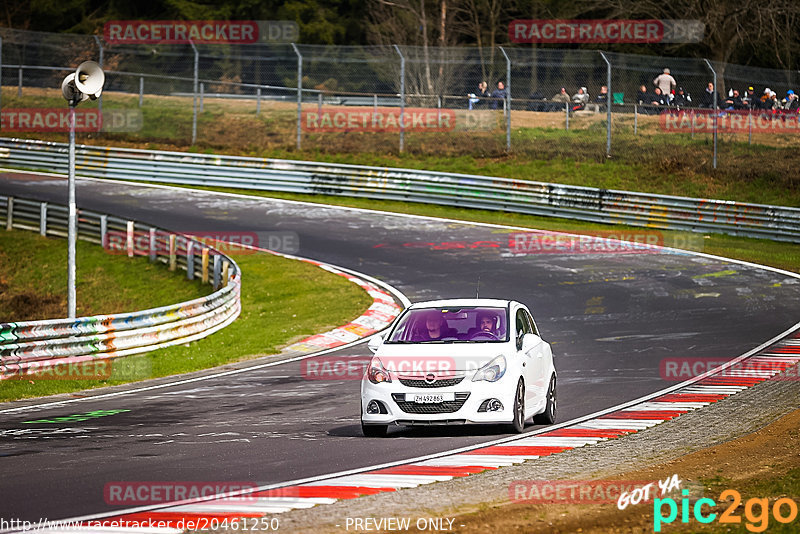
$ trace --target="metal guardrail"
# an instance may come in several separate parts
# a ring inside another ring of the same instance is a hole
[[[146,352],[203,338],[233,322],[240,314],[240,270],[233,260],[200,241],[160,230],[154,227],[86,210],[78,210],[78,239],[108,246],[114,241],[119,243],[117,253],[131,255],[148,255],[151,261],[162,261],[172,268],[186,269],[188,279],[199,277],[214,284],[215,291],[210,295],[182,303],[131,313],[39,321],[0,323],[0,379],[25,377],[61,366],[73,366]],[[36,231],[42,235],[67,237],[67,207],[0,195],[0,219],[5,229],[22,229]]]
[[[764,238],[800,243],[800,209],[796,208],[642,193],[484,176],[339,164],[105,147],[80,146],[76,148],[77,174],[88,177],[313,194],[321,194],[416,202],[505,211],[594,222]],[[67,173],[67,144],[30,140],[0,138],[0,165]]]

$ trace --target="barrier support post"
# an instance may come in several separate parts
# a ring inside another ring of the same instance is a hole
[[[156,247],[156,229],[151,227],[149,230],[149,260],[151,263],[155,262],[157,258]]]
[[[107,215],[103,214],[100,218],[100,232],[101,244],[105,249],[107,246]]]
[[[187,280],[194,280],[194,242],[188,240],[186,253],[187,271]]]
[[[40,205],[40,236],[46,236],[47,228],[47,215],[48,207],[46,202],[42,202]]]
[[[6,230],[9,231],[12,229],[13,222],[13,218],[14,198],[9,196],[7,200],[7,205]]]
[[[202,268],[201,279],[204,284],[209,282],[209,247],[203,247],[201,254],[201,266]]]
[[[219,254],[215,254],[213,262],[213,288],[215,291],[220,287],[221,265],[221,258]]]
[[[176,234],[169,234],[169,271],[175,271],[177,266],[176,245]]]
[[[134,221],[127,221],[126,234],[126,248],[128,257],[130,258],[134,257]]]
[[[222,287],[226,287],[228,285],[229,271],[230,265],[228,261],[227,260],[223,260],[222,273]]]

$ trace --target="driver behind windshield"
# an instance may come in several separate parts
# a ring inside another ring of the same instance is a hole
[[[496,327],[497,319],[495,315],[489,314],[481,314],[478,318],[478,325],[479,331],[493,334],[495,336],[500,336]]]

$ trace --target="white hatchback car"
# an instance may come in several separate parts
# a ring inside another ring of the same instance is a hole
[[[515,301],[488,299],[451,299],[417,303],[405,310],[394,322],[387,334],[377,334],[370,339],[369,348],[375,353],[366,371],[361,387],[361,421],[364,435],[374,437],[385,436],[389,424],[414,425],[507,423],[512,431],[522,432],[526,420],[532,417],[538,424],[552,424],[556,417],[556,372],[550,345],[542,339],[527,306]]]

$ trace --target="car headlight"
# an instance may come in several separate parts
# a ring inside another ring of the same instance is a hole
[[[370,382],[374,384],[378,384],[384,382],[388,383],[392,381],[389,373],[384,367],[380,359],[374,356],[367,371],[367,377]]]
[[[474,382],[484,380],[490,382],[495,382],[501,378],[505,374],[507,366],[505,357],[503,355],[499,355],[477,370],[472,380]]]

